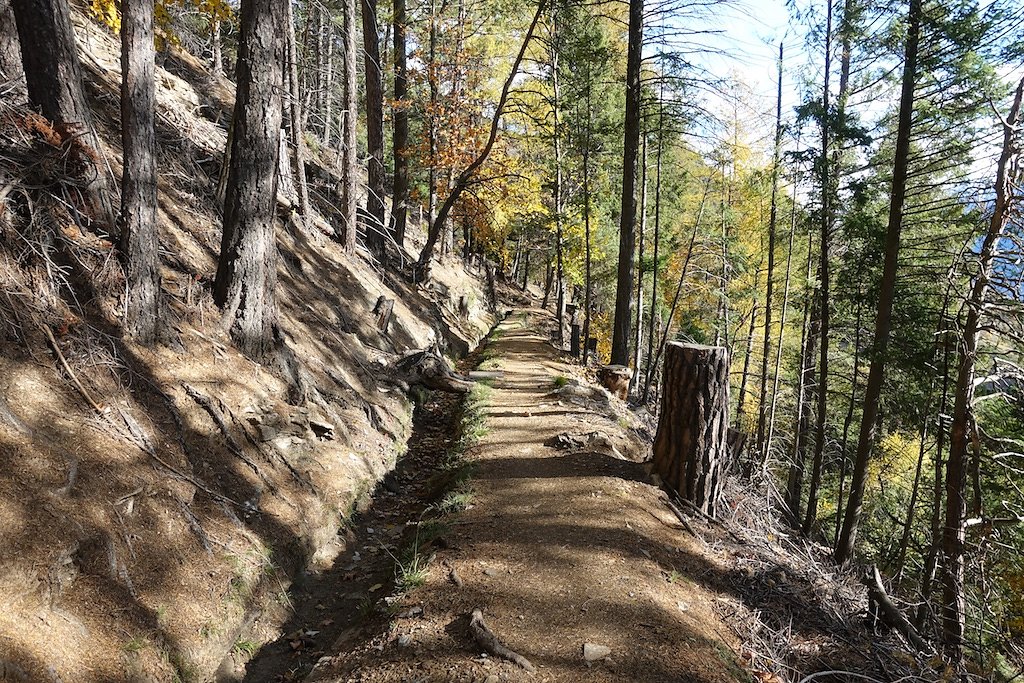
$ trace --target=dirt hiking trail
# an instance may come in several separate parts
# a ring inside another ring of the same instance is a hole
[[[718,682],[751,679],[739,665],[739,642],[713,610],[717,594],[697,577],[718,571],[666,503],[665,494],[650,483],[641,462],[646,450],[628,431],[631,418],[623,405],[574,376],[582,370],[564,361],[543,332],[553,324],[549,313],[534,309],[514,312],[493,333],[482,368],[501,370],[483,402],[485,433],[463,456],[472,466],[471,492],[465,509],[452,517],[443,535],[430,547],[431,559],[423,584],[390,603],[389,617],[345,632],[306,680],[311,681],[421,682],[578,681]],[[529,660],[536,669],[534,674],[507,660],[486,654],[470,632],[470,614],[477,608],[500,642]]]

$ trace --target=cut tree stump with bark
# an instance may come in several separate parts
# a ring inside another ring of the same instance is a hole
[[[704,513],[713,516],[722,490],[722,478],[729,461],[728,427],[729,381],[729,354],[726,348],[672,342],[667,345],[665,354],[664,385],[658,429],[653,448],[653,469],[667,486]]]
[[[632,372],[630,368],[622,365],[607,365],[601,367],[597,372],[597,376],[600,383],[604,387],[614,396],[622,400],[626,399],[628,395],[628,390],[632,376]]]

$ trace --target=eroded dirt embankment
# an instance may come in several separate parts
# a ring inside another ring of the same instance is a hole
[[[209,292],[221,236],[216,194],[230,108],[230,83],[213,78],[188,55],[172,51],[158,71],[159,213],[165,327],[158,348],[139,348],[120,337],[123,282],[110,241],[78,227],[74,219],[77,178],[67,176],[66,151],[24,105],[0,100],[0,186],[5,189],[0,208],[0,679],[39,681],[208,680],[230,651],[242,648],[253,623],[288,603],[291,580],[302,571],[328,567],[346,547],[345,520],[403,452],[411,429],[412,404],[387,367],[404,352],[437,343],[452,357],[466,353],[493,323],[478,276],[455,264],[440,264],[428,286],[412,286],[362,253],[349,256],[332,240],[300,229],[284,207],[278,227],[278,301],[283,342],[297,361],[287,371],[242,357],[223,333]],[[113,179],[119,177],[118,42],[110,32],[76,15],[75,24],[95,117]],[[331,199],[332,171],[314,155],[309,168],[323,180],[313,191]],[[382,330],[372,309],[381,298],[395,302],[390,324]],[[406,259],[419,247],[414,228]]]

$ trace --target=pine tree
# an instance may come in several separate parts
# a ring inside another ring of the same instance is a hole
[[[282,113],[283,66],[285,62],[285,7],[275,0],[243,0],[241,5],[240,40],[236,76],[237,91],[233,119],[234,131],[226,193],[224,225],[214,289],[214,301],[221,307],[225,323],[240,349],[252,358],[265,358],[278,348],[280,340],[276,307],[277,249],[275,235],[278,155]]]
[[[143,343],[152,343],[156,338],[159,317],[160,283],[157,224],[157,183],[155,125],[154,5],[152,0],[125,3],[122,9],[121,30],[122,54],[121,116],[123,159],[120,248],[126,265],[127,279],[125,309],[125,327],[128,334]]]

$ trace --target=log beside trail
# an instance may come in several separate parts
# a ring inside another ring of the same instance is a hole
[[[462,394],[468,393],[474,383],[467,377],[456,373],[449,363],[434,347],[423,350],[412,352],[399,359],[392,367],[395,380],[406,390],[415,385],[429,389]]]
[[[722,476],[728,464],[729,452],[728,438],[729,366],[728,349],[672,342],[667,345],[665,353],[663,390],[658,429],[653,446],[653,469],[666,485],[699,510],[713,517],[722,489]]]

